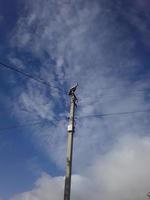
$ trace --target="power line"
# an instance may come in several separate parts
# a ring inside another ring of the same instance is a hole
[[[124,115],[129,115],[141,113],[146,113],[150,112],[150,110],[140,110],[138,111],[126,111],[128,112],[124,111],[126,112],[111,113],[97,114],[93,115],[79,116],[78,119],[79,119],[82,118],[80,119],[85,118],[89,118],[96,117],[94,118],[105,117],[113,116]]]
[[[57,125],[51,121],[45,120],[43,121],[36,121],[32,123],[27,123],[13,126],[9,127],[0,127],[0,131],[5,131],[15,129],[21,128],[25,127],[38,125],[43,124],[43,125],[49,123],[55,126]],[[55,119],[55,120],[59,121],[56,119]]]
[[[120,90],[119,92],[123,92],[127,91],[128,92],[128,88],[131,86],[129,85],[125,86],[115,87],[103,87],[99,89],[103,92],[104,91],[112,91],[112,93],[114,89],[119,89],[117,90],[121,89]],[[131,94],[139,95],[137,94],[142,93],[148,91],[150,92],[150,88],[144,88],[140,89],[134,89],[134,91],[129,91]],[[100,93],[102,94],[96,94],[95,97],[96,98],[108,96],[115,97],[113,96],[117,96],[117,95],[106,93],[107,94]],[[84,103],[85,98],[86,99],[89,99],[89,94],[88,97],[84,97],[84,99],[83,101],[81,97],[81,100],[79,97],[79,101],[82,103]],[[138,92],[140,93],[137,93]]]
[[[113,87],[105,87],[99,88],[104,91],[107,90],[112,90],[113,92],[113,89],[125,89],[130,87],[130,85],[125,85],[127,86]],[[138,92],[150,90],[150,88],[145,88],[141,89],[137,89],[136,91],[140,91]]]
[[[58,89],[61,91],[63,90],[61,88],[57,86],[57,87],[52,86],[52,85],[43,79],[39,77],[40,78],[34,77],[34,76],[19,69],[19,67],[14,67],[6,64],[0,61],[0,67],[4,67],[13,71],[24,76],[33,80],[43,85],[45,85],[51,88]],[[63,97],[63,103],[66,108],[66,106],[65,99]],[[66,90],[65,93],[67,94]]]
[[[41,124],[42,124],[46,123],[42,121],[36,121],[38,122],[29,123],[18,125],[17,125],[10,127],[2,127],[1,126],[0,131],[5,131],[9,130],[16,129],[29,126],[33,126]]]
[[[38,82],[49,87],[51,87],[55,88],[54,86],[50,86],[52,85],[50,84],[43,79],[41,78],[34,77],[34,76],[19,69],[19,67],[14,67],[6,64],[0,61],[0,67],[2,67],[2,66],[6,68],[16,72],[20,74]],[[123,115],[132,114],[136,112],[124,112],[122,113],[112,113],[97,115],[98,118],[98,116],[101,117],[113,115]],[[112,90],[116,88],[114,87],[105,87],[100,89],[104,90]],[[143,89],[135,90],[135,92],[138,91],[138,92],[142,92],[150,90],[149,88],[147,88]],[[102,97],[110,94],[101,94],[96,96],[100,96]],[[93,117],[91,116],[84,116],[87,117]],[[119,87],[122,88],[126,88],[124,87]],[[61,88],[56,87],[59,89]],[[86,99],[86,98],[87,97],[83,98]],[[111,95],[114,96],[116,95]],[[81,102],[82,104],[82,99]],[[139,111],[138,112],[139,114]]]
[[[142,93],[146,92],[146,91],[150,90],[150,88],[146,88],[148,89],[134,90],[133,92],[129,92],[133,95],[131,96],[128,95],[128,98],[132,98],[136,96],[132,96],[134,95],[138,96]],[[107,94],[100,94],[96,95],[95,99],[96,98],[100,98],[107,97],[105,98],[110,99],[110,97],[118,97],[118,98],[123,95],[118,95],[106,93]],[[89,97],[84,97],[86,98],[81,98],[81,101],[79,98],[79,102],[82,104],[86,102],[84,101],[88,102],[92,102],[93,101],[89,100],[88,101]],[[125,95],[124,96],[125,98]]]
[[[40,83],[49,87],[57,89],[56,88],[56,87],[53,86],[42,78],[38,77],[35,77],[32,75],[19,69],[20,68],[16,66],[16,67],[11,66],[4,63],[0,61],[0,67],[2,67],[2,66],[15,72],[20,74],[24,76]],[[100,89],[104,91],[107,90],[111,91],[112,90],[117,88],[115,87],[104,87]],[[98,97],[113,96],[117,96],[116,95],[106,94],[99,94],[95,96]],[[136,92],[144,92],[150,90],[150,88],[147,88],[143,89],[133,90]],[[128,86],[124,87],[123,86],[118,88],[117,89],[124,89]],[[57,86],[57,87],[60,91],[62,89]],[[89,97],[84,97],[84,100],[88,98]],[[84,102],[81,98],[81,103]],[[67,93],[66,90],[65,92]],[[134,94],[136,94],[135,92]]]
[[[135,114],[142,113],[146,113],[150,112],[150,110],[140,110],[138,111],[125,112],[111,113],[97,114],[93,115],[79,116],[78,115],[77,119],[88,118],[93,118],[91,117],[95,118],[111,116],[126,115]],[[47,122],[49,121],[36,121],[32,123],[28,123],[14,126],[10,127],[0,127],[0,131],[2,131],[16,129],[29,126],[33,126],[46,123]],[[53,122],[49,122],[52,123],[53,125],[57,125],[53,123]]]
[[[6,68],[16,72],[24,76],[26,76],[26,77],[38,82],[49,87],[51,87],[56,88],[52,86],[47,82],[44,80],[45,79],[34,77],[34,76],[19,69],[19,67],[14,67],[6,64],[2,62],[0,62],[0,67],[2,67],[2,66]]]

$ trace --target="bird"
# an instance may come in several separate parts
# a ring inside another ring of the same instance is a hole
[[[77,87],[78,87],[78,83],[70,89],[69,94],[70,95],[71,95],[75,92]]]

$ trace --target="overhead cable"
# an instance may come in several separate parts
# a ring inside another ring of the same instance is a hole
[[[77,117],[78,119],[83,118],[91,118],[94,117],[92,118],[96,117],[94,118],[105,117],[113,116],[124,115],[129,115],[141,113],[146,113],[150,112],[150,110],[138,110],[140,111],[136,110],[138,111],[129,111],[121,112],[113,113],[109,113],[95,114],[96,115],[92,114],[94,115],[79,116]]]
[[[0,67],[4,67],[11,70],[16,72],[24,76],[26,76],[26,77],[38,82],[45,85],[49,87],[52,87],[50,83],[46,82],[45,80],[41,78],[35,77],[32,75],[19,69],[19,67],[14,67],[6,64],[2,62],[0,62]]]
[[[8,127],[2,127],[1,126],[0,131],[5,131],[9,130],[16,129],[29,126],[33,126],[41,124],[42,124],[46,123],[42,121],[36,121],[38,122],[29,123],[17,125]]]

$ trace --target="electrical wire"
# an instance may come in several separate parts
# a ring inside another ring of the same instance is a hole
[[[142,113],[146,113],[150,112],[150,110],[141,110],[137,111],[133,111],[129,112],[131,111],[126,112],[110,113],[99,114],[91,115],[81,116],[77,116],[76,119],[92,118],[110,117],[117,116],[122,116],[135,114]],[[28,123],[14,126],[10,127],[0,127],[0,132],[3,131],[5,131],[15,129],[26,127],[30,126],[34,126],[47,123],[49,121],[36,121],[32,123]],[[56,126],[56,124],[52,122],[49,122],[53,125]]]
[[[43,121],[36,121],[32,123],[28,123],[17,125],[10,127],[0,127],[0,131],[5,131],[15,129],[21,128],[25,127],[38,125],[43,124],[43,125],[49,123],[55,126],[57,125],[51,121],[45,120]],[[56,122],[56,119],[55,120]]]
[[[11,70],[16,72],[24,76],[26,76],[26,77],[38,82],[49,87],[51,87],[56,88],[54,86],[50,86],[52,85],[44,80],[45,79],[34,77],[34,76],[19,69],[19,67],[14,67],[6,64],[0,61],[0,67],[4,67]],[[58,89],[60,89],[59,87]]]
[[[119,90],[124,89],[131,87],[129,86],[131,85],[125,85],[127,86],[113,87],[105,87],[99,88],[104,91],[106,90],[110,90],[111,91],[112,90],[113,92],[113,89],[121,89]],[[140,92],[150,90],[150,88],[144,88],[143,89],[139,89],[135,90]]]
[[[78,116],[77,119],[79,119],[82,118],[80,119],[85,118],[89,118],[96,117],[94,118],[104,117],[117,116],[121,115],[119,116],[124,115],[129,115],[141,113],[146,113],[150,112],[150,110],[141,110],[137,111],[126,111],[128,112],[124,111],[126,112],[111,113],[98,114],[92,115],[82,116]]]
[[[49,87],[57,89],[56,88],[56,87],[53,86],[42,78],[38,77],[35,77],[32,75],[19,69],[20,68],[16,66],[16,67],[11,66],[4,63],[0,61],[0,67],[4,67],[11,70],[21,74],[21,75],[26,76],[26,77],[38,82]],[[99,88],[103,91],[107,90],[110,91],[114,89],[116,89],[116,87],[102,87],[104,88]],[[109,94],[98,94],[100,95],[96,95],[96,98],[100,97],[111,96],[115,96],[117,95]],[[143,88],[145,89],[139,89],[133,91],[135,92],[144,92],[150,90],[150,88]],[[84,97],[84,100],[82,99],[81,98],[81,103],[84,103],[84,101],[86,99],[90,97]],[[123,87],[119,87],[118,89],[126,89],[127,85],[126,87],[121,86]],[[62,89],[57,86],[57,87],[60,91]],[[66,90],[65,93],[67,94]]]
[[[107,94],[99,94],[94,97],[97,98],[102,98],[102,100],[104,96],[105,97],[108,99],[112,99],[114,97],[118,97],[118,98],[122,95],[118,95],[106,93]],[[150,90],[150,88],[148,89],[149,88],[146,89],[136,90],[133,92],[129,92],[133,95],[131,96],[128,95],[128,98],[133,98],[133,97],[141,95],[141,93],[143,93],[149,90]],[[81,105],[85,103],[86,102],[93,102],[89,100],[89,97],[85,97],[80,99],[79,98],[79,103],[80,101]],[[125,95],[124,96],[125,98]]]
[[[40,83],[49,87],[52,87],[51,84],[50,84],[44,80],[45,79],[35,77],[32,75],[21,70],[17,67],[14,67],[6,64],[0,61],[0,67],[2,67],[2,66],[6,68],[21,74],[22,75],[26,76],[26,77],[36,81]],[[129,112],[113,113],[109,113],[97,115],[92,115],[80,117],[80,118],[95,117],[103,117],[117,115],[125,115],[139,113],[146,112],[150,112],[148,111],[132,111],[134,112]],[[142,92],[150,90],[147,87],[146,89],[142,89],[136,90],[134,91]],[[107,88],[107,87],[105,88],[100,88],[103,90],[111,90],[115,89],[115,87]],[[106,95],[103,94],[99,95],[102,96],[102,97]],[[119,87],[122,88],[126,88],[124,87]],[[59,89],[61,88],[56,87]],[[53,88],[55,88],[54,85]],[[107,95],[109,94],[105,94]],[[86,97],[85,98],[86,100]],[[82,100],[81,101],[82,103]]]
[[[62,91],[62,90],[61,88],[57,86],[57,87],[52,86],[52,85],[44,80],[45,79],[34,77],[34,76],[19,69],[20,68],[16,66],[16,67],[11,66],[4,63],[0,61],[0,67],[4,67],[13,71],[22,75],[35,81],[43,85],[45,85],[51,88],[58,89],[60,90],[58,91]],[[62,98],[64,106],[66,107],[66,103],[64,98]],[[65,91],[63,91],[67,94],[69,92]]]
[[[41,124],[42,124],[46,123],[42,121],[36,121],[38,122],[29,123],[18,125],[17,125],[10,127],[0,127],[0,131],[5,131],[9,130],[16,129],[24,127],[33,126]]]

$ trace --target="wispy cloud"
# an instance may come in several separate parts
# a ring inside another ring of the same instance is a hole
[[[35,129],[33,134],[37,145],[43,149],[50,158],[54,162],[60,167],[64,169],[65,163],[66,139],[66,121],[59,118],[61,116],[66,115],[65,105],[69,106],[65,91],[70,86],[75,82],[79,83],[78,95],[79,99],[78,116],[83,116],[93,114],[140,110],[145,109],[149,109],[149,103],[146,98],[146,93],[138,93],[137,90],[148,87],[149,81],[137,77],[142,68],[141,61],[136,48],[136,39],[132,33],[129,24],[138,30],[142,38],[147,41],[147,29],[146,22],[141,26],[140,19],[137,14],[140,10],[135,1],[129,6],[123,7],[123,0],[115,5],[109,1],[92,1],[73,0],[68,4],[57,1],[33,1],[26,1],[26,11],[18,21],[11,40],[12,47],[17,47],[20,51],[29,53],[40,60],[40,70],[33,70],[36,74],[41,76],[52,85],[51,90],[43,89],[32,82],[28,81],[26,90],[20,93],[18,100],[20,106],[24,106],[30,115],[23,115],[24,119],[35,116],[44,119],[52,120],[58,126],[42,127],[42,131]],[[145,167],[146,173],[145,175],[143,166],[149,166],[148,154],[145,155],[149,148],[149,138],[144,136],[149,131],[149,114],[142,114],[123,117],[118,116],[106,118],[94,119],[85,118],[77,121],[75,138],[74,159],[74,172],[83,172],[87,167],[92,166],[90,173],[94,173],[92,181],[97,191],[92,188],[91,195],[93,195],[93,199],[107,199],[111,197],[115,199],[140,199],[147,189],[149,182],[147,177],[148,169],[149,168]],[[23,195],[18,199],[34,199],[35,196],[46,200],[57,184],[62,185],[63,178],[51,178],[44,174],[32,191]],[[79,199],[88,199],[79,188],[73,195]],[[140,186],[137,180],[143,177],[143,183],[140,190]],[[48,187],[53,188],[50,192],[45,189],[45,182]],[[139,156],[136,152],[138,148],[134,140],[139,144]],[[78,181],[80,182],[80,177],[74,177],[74,182]],[[53,200],[59,197],[54,191],[54,195]],[[83,181],[85,177],[90,179],[89,174],[81,179]],[[98,188],[102,185],[102,190],[100,193]],[[62,194],[62,186],[60,186],[60,194]],[[144,163],[141,161],[145,154]],[[79,185],[73,183],[75,188]],[[130,135],[127,139],[124,135]],[[89,192],[85,188],[85,194]],[[99,158],[100,154],[105,156]],[[129,7],[129,12],[125,11]],[[112,88],[111,90],[102,88]],[[58,116],[59,121],[55,121]],[[95,166],[92,162],[96,162]]]
[[[107,4],[102,1],[98,2],[97,1],[91,2],[73,1],[69,4],[61,4],[57,2],[49,1],[40,2],[40,0],[36,4],[32,1],[26,2],[27,14],[24,13],[19,20],[12,39],[12,44],[16,46],[21,50],[30,52],[34,57],[37,56],[41,61],[41,69],[36,72],[46,79],[52,86],[50,96],[47,96],[47,91],[38,87],[29,81],[27,91],[19,95],[19,102],[31,113],[44,119],[55,120],[54,116],[61,115],[64,111],[63,106],[67,103],[61,100],[66,98],[66,93],[64,94],[63,89],[75,82],[79,82],[79,91],[78,96],[82,103],[79,102],[78,114],[83,116],[89,114],[104,113],[135,110],[148,108],[149,104],[144,98],[144,94],[133,95],[135,90],[148,86],[148,82],[144,82],[143,80],[139,80],[133,83],[132,79],[134,78],[141,68],[141,62],[136,55],[136,42],[130,33],[127,27],[116,20],[116,14],[113,10],[112,4],[107,1]],[[87,144],[95,149],[92,155],[96,153],[99,148],[95,143],[99,140],[103,143],[107,136],[106,131],[110,136],[110,129],[113,135],[118,136],[119,133],[133,132],[139,134],[139,132],[145,130],[145,122],[140,119],[146,115],[134,116],[135,117],[118,118],[116,123],[116,118],[104,119],[100,121],[95,119],[91,120],[87,119],[82,122],[78,127],[78,131],[81,135],[77,135],[75,140],[80,146],[75,152],[75,160],[82,160],[89,148]],[[48,134],[49,138],[54,137],[57,142],[59,133],[56,128],[56,137],[51,134],[54,130]],[[58,153],[65,144],[63,139],[62,144],[58,146]],[[100,88],[107,88],[114,87],[111,91],[107,90],[103,90]],[[61,131],[65,132],[65,127],[61,127]],[[57,89],[58,86],[62,88],[62,92]],[[111,94],[107,96],[100,97],[108,93]],[[47,146],[51,145],[51,138],[50,141]],[[122,9],[121,4],[118,9]],[[98,130],[102,130],[100,134]],[[42,139],[45,136],[41,135]]]

